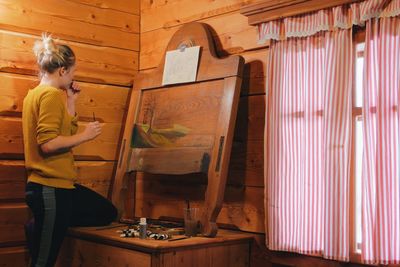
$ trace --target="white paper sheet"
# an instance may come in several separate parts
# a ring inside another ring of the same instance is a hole
[[[200,46],[196,46],[187,48],[183,50],[173,50],[166,53],[162,85],[181,83],[192,82],[196,81],[197,70],[199,58]]]

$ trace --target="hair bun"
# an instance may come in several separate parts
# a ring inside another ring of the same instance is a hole
[[[44,56],[50,56],[55,53],[57,53],[57,49],[53,39],[52,39],[51,35],[44,33],[43,32],[41,40],[36,41],[33,48],[34,53],[38,61],[42,60]]]
[[[55,52],[57,52],[56,49],[55,44],[51,36],[44,33],[42,36],[43,49],[44,54],[49,55],[50,55]]]

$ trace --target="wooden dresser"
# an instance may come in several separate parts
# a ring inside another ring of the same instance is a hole
[[[99,228],[93,227],[75,228],[70,230],[70,234],[63,243],[63,247],[56,266],[59,267],[90,267],[94,266],[105,267],[216,267],[242,267],[249,266],[251,245],[253,240],[253,235],[241,232],[224,230],[220,229],[217,236],[213,238],[199,237],[192,237],[187,239],[172,241],[159,241],[150,239],[142,240],[138,238],[123,238],[115,231],[127,228],[122,226],[117,228],[99,230]],[[182,236],[174,236],[175,239]]]

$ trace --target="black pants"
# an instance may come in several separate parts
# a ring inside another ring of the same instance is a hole
[[[51,267],[55,264],[60,247],[69,226],[102,226],[111,223],[117,217],[117,210],[108,200],[95,192],[81,185],[75,184],[76,189],[64,189],[45,186],[35,183],[29,182],[26,187],[26,202],[32,211],[34,216],[34,224],[27,228],[27,233],[28,245],[32,259],[31,263],[31,267]]]

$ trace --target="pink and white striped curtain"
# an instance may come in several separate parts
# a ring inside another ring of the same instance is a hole
[[[348,260],[349,251],[348,240],[348,202],[349,162],[351,119],[351,95],[353,75],[352,54],[352,34],[350,30],[326,31],[325,32],[304,38],[294,39],[278,42],[273,41],[270,48],[268,109],[266,135],[267,144],[266,157],[266,202],[268,238],[267,245],[271,250],[283,250],[322,256],[326,258],[341,260]]]
[[[400,253],[400,153],[399,141],[400,61],[400,23],[399,18],[387,18],[400,15],[400,0],[370,0],[320,11],[310,14],[266,23],[259,25],[260,41],[271,39],[269,64],[267,72],[268,101],[265,137],[266,142],[265,157],[265,199],[267,239],[267,245],[270,249],[291,251],[345,261],[349,260],[349,173],[351,124],[353,68],[354,61],[351,29],[353,25],[367,25],[366,57],[364,114],[365,124],[364,145],[366,149],[363,171],[363,236],[362,259],[368,263],[399,263]]]
[[[393,1],[387,9],[387,13],[398,17],[382,17],[378,19],[373,19],[367,22],[364,67],[364,143],[363,182],[362,190],[363,198],[362,221],[363,225],[362,238],[362,260],[367,263],[394,264],[400,263],[400,143],[399,107],[400,101],[400,16],[400,1]],[[394,4],[398,5],[396,10]]]

